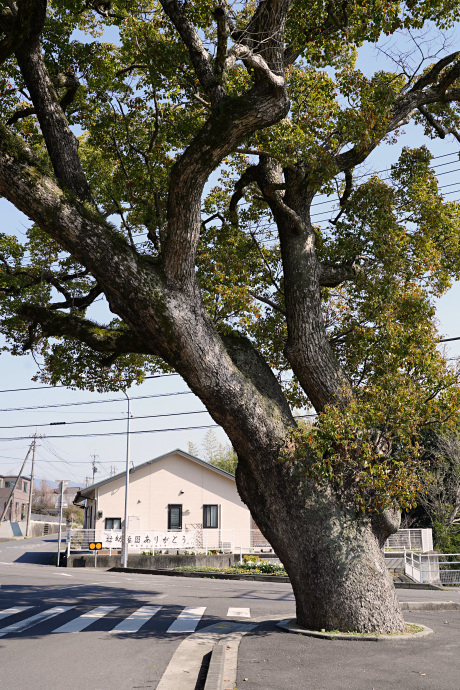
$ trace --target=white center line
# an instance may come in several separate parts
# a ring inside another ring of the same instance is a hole
[[[62,607],[55,607],[41,612],[31,617],[19,622],[6,627],[0,630],[0,637],[12,632],[21,632],[41,622],[76,607],[72,606],[64,606]]]
[[[171,626],[167,630],[168,633],[175,633],[194,632],[198,624],[206,609],[206,607],[186,607]]]
[[[127,618],[122,621],[109,632],[121,632],[125,633],[136,632],[163,607],[159,606],[143,606],[136,611]]]
[[[52,631],[54,633],[74,633],[79,632],[87,627],[97,620],[103,617],[118,607],[116,606],[100,606],[88,612]]]

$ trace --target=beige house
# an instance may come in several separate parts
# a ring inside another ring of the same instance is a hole
[[[181,532],[196,529],[200,545],[210,548],[221,547],[223,543],[248,547],[253,540],[252,519],[248,509],[239,497],[234,476],[181,450],[176,450],[137,466],[130,471],[128,502],[128,532],[141,532],[154,530],[161,532]],[[124,527],[125,477],[123,472],[79,491],[73,503],[80,504],[85,503],[84,529],[116,530]]]

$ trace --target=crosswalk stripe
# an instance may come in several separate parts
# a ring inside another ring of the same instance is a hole
[[[79,632],[87,627],[97,620],[103,617],[118,607],[116,606],[100,606],[84,614],[56,629],[51,632],[54,633],[74,633]]]
[[[12,632],[21,632],[39,623],[75,607],[73,606],[64,606],[62,607],[55,607],[41,612],[31,617],[24,620],[1,629],[0,630],[0,637]]]
[[[163,607],[159,606],[143,606],[133,613],[127,618],[122,621],[111,630],[112,633],[119,632],[127,633],[136,632]]]
[[[196,627],[198,624],[206,609],[206,607],[185,607],[184,609],[167,631],[169,633],[173,633],[194,632]]]
[[[246,618],[250,618],[250,609],[248,608],[229,608],[227,614],[227,616],[234,617]]]
[[[0,611],[0,620],[7,617],[11,616],[15,614],[20,613],[31,608],[30,606],[22,606],[18,607],[14,607]]]

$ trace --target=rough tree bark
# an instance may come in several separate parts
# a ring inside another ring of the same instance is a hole
[[[267,0],[258,4],[245,32],[234,33],[234,45],[227,53],[221,34],[216,68],[181,5],[173,0],[161,0],[161,5],[183,41],[203,94],[209,99],[211,110],[206,122],[174,165],[169,184],[166,240],[160,258],[141,256],[109,225],[95,206],[78,157],[77,145],[51,84],[35,32],[26,43],[16,24],[6,50],[14,51],[37,114],[55,178],[8,128],[0,124],[0,193],[30,218],[94,276],[111,309],[126,325],[126,332],[117,335],[78,316],[26,304],[18,313],[25,322],[39,326],[44,337],[68,335],[102,353],[136,352],[159,356],[177,371],[227,433],[238,455],[237,486],[253,517],[284,563],[290,576],[296,600],[298,622],[305,627],[374,632],[399,632],[405,627],[381,548],[385,538],[398,529],[398,519],[388,513],[377,518],[359,517],[332,492],[307,480],[299,468],[278,463],[279,451],[295,422],[283,392],[268,364],[247,339],[235,333],[220,336],[206,311],[195,272],[195,260],[200,231],[200,206],[204,184],[218,164],[248,136],[281,120],[290,110],[283,67],[293,61],[296,51],[285,50],[283,34],[290,0]],[[253,177],[272,212],[279,230],[284,276],[286,322],[288,331],[285,355],[301,385],[318,412],[328,404],[345,406],[352,393],[327,340],[321,310],[321,285],[333,285],[354,277],[353,267],[321,265],[315,251],[315,234],[310,221],[310,203],[317,190],[314,171],[300,165],[284,170],[274,161],[262,156]],[[411,118],[414,109],[437,100],[456,100],[460,94],[451,87],[459,71],[453,58],[443,64],[444,78],[437,84],[438,71],[413,85],[396,103],[388,132]],[[221,74],[238,59],[242,61],[253,79],[252,87],[237,96],[228,97]],[[340,153],[345,141],[330,153],[338,171],[346,170],[364,160],[373,147]],[[337,30],[330,16],[323,28],[325,33]],[[8,23],[0,26],[8,36]]]

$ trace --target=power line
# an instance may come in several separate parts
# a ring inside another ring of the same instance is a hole
[[[215,424],[211,425],[206,425],[187,427],[171,428],[155,430],[151,429],[147,430],[131,431],[129,435],[151,433],[158,433],[184,431],[206,429],[213,428],[217,428],[221,425]],[[57,436],[58,435],[47,436],[48,439],[85,438],[104,437],[113,436],[126,436],[126,431],[120,432],[112,432],[83,434],[73,434]],[[0,442],[23,440],[29,439],[31,437],[0,437]]]
[[[102,404],[114,402],[124,402],[124,399],[118,398],[112,398],[114,399],[100,400],[86,401],[69,403],[65,403],[46,405],[23,407],[10,408],[0,409],[0,412],[11,412],[33,410],[43,409],[60,408],[65,407],[98,404]],[[192,391],[180,391],[177,392],[137,396],[132,396],[131,400],[149,399],[193,394]]]
[[[0,429],[9,429],[52,426],[83,424],[89,424],[120,421],[125,421],[127,418],[108,418],[110,419],[88,420],[72,421],[68,422],[64,421],[43,423],[41,424],[34,424],[16,425],[0,426]],[[140,419],[148,419],[165,417],[187,415],[209,413],[205,408],[205,410],[158,414],[154,415],[131,416],[131,420]]]
[[[0,393],[4,393],[17,392],[38,390],[51,389],[61,388],[73,389],[63,384],[58,384],[56,385],[50,385],[30,387],[11,389],[1,389]],[[144,377],[144,380],[150,379],[154,379],[163,378],[174,376],[181,376],[177,373],[167,373],[163,374],[148,376]]]
[[[130,435],[152,433],[159,433],[185,431],[207,429],[221,427],[217,424],[211,424],[209,425],[203,425],[187,427],[179,427],[162,429],[130,431]],[[117,436],[126,436],[126,431],[120,432],[109,432],[85,434],[72,434],[61,436],[56,435],[43,437],[41,438],[52,439],[85,438]],[[0,442],[7,441],[27,440],[31,437],[0,437]],[[298,418],[315,417],[316,413],[311,414],[299,415]]]

